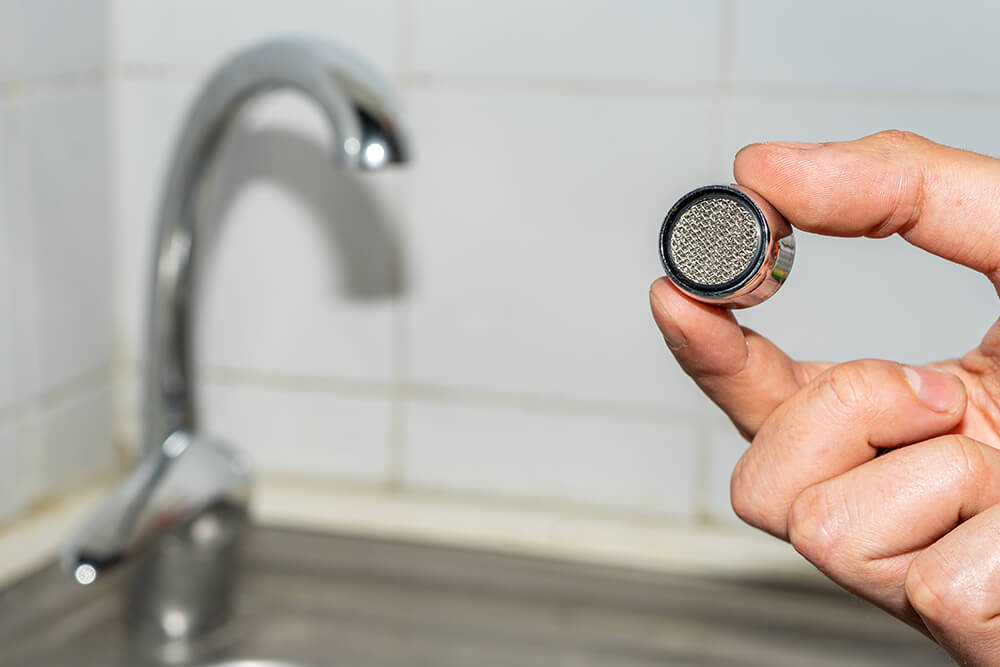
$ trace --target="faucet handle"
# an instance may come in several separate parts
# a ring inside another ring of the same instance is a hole
[[[228,506],[245,515],[251,477],[248,466],[232,448],[220,442],[188,431],[178,430],[169,435],[160,447],[149,452],[84,522],[62,551],[60,563],[80,584],[89,585],[103,573],[141,553],[146,545],[178,524],[211,507]]]

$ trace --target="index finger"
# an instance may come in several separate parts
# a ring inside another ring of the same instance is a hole
[[[942,145],[908,132],[885,131],[854,141],[810,145],[784,142],[750,145],[740,150],[733,165],[736,181],[759,193],[799,229],[828,235],[883,237],[897,233],[911,243],[930,252],[982,272],[1000,288],[1000,160]]]

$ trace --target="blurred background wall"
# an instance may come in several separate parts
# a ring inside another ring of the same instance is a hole
[[[115,462],[112,444],[113,358],[121,350],[115,346],[115,283],[110,148],[114,133],[110,124],[109,36],[106,9],[98,2],[16,2],[0,0],[0,518],[16,516],[37,500],[112,470]]]
[[[564,2],[421,0],[242,0],[0,0],[0,369],[0,516],[13,516],[47,494],[105,473],[135,444],[153,225],[165,171],[186,108],[210,70],[235,49],[265,37],[301,33],[331,39],[358,51],[394,81],[410,122],[416,160],[403,171],[359,176],[338,172],[327,159],[330,136],[316,109],[289,93],[253,105],[222,150],[202,211],[219,222],[205,264],[198,336],[205,427],[241,445],[265,475],[524,503],[549,503],[682,521],[729,522],[728,475],[745,444],[675,366],[648,315],[647,285],[660,274],[655,242],[661,217],[679,195],[695,185],[730,181],[733,154],[744,144],[764,140],[840,140],[897,127],[979,152],[1000,154],[1000,80],[995,75],[1000,6],[995,3],[599,0]],[[894,240],[829,239],[800,233],[797,264],[778,298],[739,316],[798,356],[832,359],[883,357],[913,362],[960,354],[975,344],[996,315],[996,296],[985,279]]]

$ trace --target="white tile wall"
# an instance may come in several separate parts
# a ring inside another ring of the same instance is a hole
[[[116,20],[119,27],[116,57],[121,63],[149,65],[182,65],[201,69],[212,67],[235,50],[255,41],[273,36],[308,35],[334,40],[363,54],[383,71],[396,71],[398,64],[398,21],[399,3],[392,0],[294,0],[249,3],[239,0],[183,0],[166,3],[155,0],[120,0],[117,4]]]
[[[17,351],[15,346],[18,337],[14,306],[15,298],[14,272],[12,268],[13,254],[14,222],[18,216],[20,192],[18,186],[14,153],[15,135],[19,129],[13,105],[0,100],[0,175],[0,369],[6,369],[0,372],[0,415],[11,408],[19,396],[16,366]]]
[[[17,451],[18,478],[16,485],[9,488],[9,498],[15,499],[10,512],[2,517],[6,518],[17,517],[21,512],[29,509],[32,503],[40,498],[44,498],[51,490],[59,491],[49,480],[45,479],[45,469],[44,464],[46,449],[43,443],[42,412],[40,401],[30,401],[26,408],[20,410],[14,422],[14,440]],[[77,442],[78,449],[84,451],[91,445]]]
[[[714,1],[461,2],[440,0],[207,2],[0,0],[0,193],[15,171],[15,198],[0,196],[0,234],[10,235],[9,288],[0,283],[0,317],[26,324],[14,328],[17,453],[32,479],[69,486],[69,466],[92,473],[110,461],[107,387],[100,383],[109,361],[140,359],[153,223],[164,173],[183,112],[207,70],[235,49],[265,36],[307,32],[351,46],[392,77],[404,95],[417,157],[404,173],[359,179],[328,167],[326,128],[310,105],[285,94],[253,108],[222,153],[207,211],[221,222],[208,256],[196,344],[210,380],[202,397],[206,428],[243,445],[260,468],[289,475],[381,482],[520,500],[566,502],[683,517],[728,517],[728,473],[744,444],[718,419],[705,419],[705,401],[671,361],[647,314],[646,287],[659,273],[654,241],[660,217],[676,197],[692,185],[730,180],[732,154],[743,144],[764,139],[844,139],[895,126],[949,143],[1000,155],[993,53],[1000,9],[990,3],[826,3]],[[914,360],[960,353],[975,343],[996,312],[996,296],[985,281],[895,240],[849,240],[800,235],[799,261],[779,298],[739,316],[801,357],[881,356]],[[116,434],[135,434],[134,376],[115,383]],[[405,290],[389,300],[380,287],[405,274]]]
[[[24,122],[29,173],[29,198],[36,256],[34,264],[38,309],[36,331],[39,348],[39,379],[41,391],[47,391],[108,365],[112,356],[111,319],[112,307],[111,281],[112,241],[109,228],[106,117],[107,105],[102,87],[85,87],[40,92],[24,98]]]
[[[24,502],[24,495],[22,491],[22,478],[24,473],[20,450],[18,444],[15,424],[12,422],[0,423],[0,517],[10,516],[22,509]]]
[[[0,83],[18,79],[20,59],[20,31],[14,28],[20,25],[20,0],[0,0],[0,29],[0,53]]]
[[[0,178],[4,183],[2,226],[5,234],[4,263],[7,281],[4,286],[8,307],[3,335],[8,341],[10,357],[5,365],[9,404],[17,412],[31,404],[39,392],[39,363],[41,358],[37,333],[38,317],[35,236],[31,207],[30,174],[27,157],[28,149],[25,133],[25,106],[23,98],[12,95],[0,103],[3,119],[1,132],[4,139],[4,149],[0,155]]]
[[[38,499],[60,489],[74,486],[109,468],[112,458],[109,368],[112,352],[111,327],[112,298],[110,263],[113,257],[108,206],[107,110],[103,72],[106,64],[106,3],[93,0],[70,2],[63,0],[1,0],[0,5],[0,522],[17,516]]]
[[[19,14],[20,24],[15,30],[20,53],[19,73],[21,78],[28,79],[64,74],[96,73],[104,68],[108,37],[106,29],[108,21],[106,3],[102,0],[20,0]]]
[[[704,497],[706,514],[714,521],[736,523],[740,521],[733,511],[730,500],[730,481],[733,469],[743,453],[750,444],[741,437],[731,425],[718,423],[710,425],[706,451],[705,480],[706,488]]]
[[[226,182],[218,198],[219,230],[204,277],[206,288],[200,317],[198,346],[205,364],[388,381],[392,380],[392,314],[398,261],[402,252],[394,203],[398,174],[391,172],[359,174],[333,166],[327,128],[318,112],[297,96],[287,94],[255,108],[245,129],[218,157],[218,172]]]
[[[419,487],[523,499],[565,502],[689,518],[693,515],[695,450],[693,428],[682,424],[644,423],[607,417],[554,414],[517,408],[410,401],[406,407],[408,439],[404,459],[404,482]]]
[[[972,0],[945,3],[931,2],[844,0],[834,3],[814,3],[791,0],[741,0],[735,4],[731,35],[732,81],[741,86],[768,85],[830,89],[843,88],[888,90],[899,89],[993,93],[1000,91],[1000,83],[995,75],[995,44],[1000,32],[1000,7],[995,3]]]
[[[720,76],[722,3],[716,0],[692,2],[668,0],[639,0],[625,3],[614,0],[586,0],[570,3],[560,1],[490,0],[471,3],[458,0],[419,0],[412,7],[410,67],[416,71],[437,74],[461,74],[476,77],[489,76],[667,83],[715,83]]]
[[[51,492],[73,487],[83,481],[102,474],[108,474],[115,466],[115,452],[112,440],[111,415],[111,388],[108,382],[104,381],[57,396],[43,404],[40,419],[41,454],[38,458],[41,477],[45,485],[44,492]]]
[[[662,340],[649,323],[647,287],[660,271],[654,248],[658,222],[673,198],[690,186],[727,177],[706,140],[715,110],[710,102],[689,99],[500,91],[416,91],[409,97],[414,130],[423,148],[412,175],[413,262],[416,279],[411,307],[410,377],[417,382],[594,400],[664,406],[683,411],[695,406],[688,382],[664,353]]]
[[[246,454],[255,469],[275,473],[322,479],[336,478],[362,482],[378,482],[384,479],[387,464],[388,399],[329,395],[325,392],[306,389],[278,389],[269,387],[245,386],[208,382],[200,401],[205,418],[204,431],[235,445]]]
[[[740,147],[753,141],[783,140],[789,137],[799,137],[804,141],[837,141],[853,139],[887,129],[904,129],[916,132],[942,143],[993,155],[1000,155],[1000,134],[995,129],[996,110],[994,105],[982,102],[974,103],[964,100],[946,101],[931,99],[888,99],[871,96],[847,96],[829,99],[817,95],[791,96],[787,94],[771,95],[757,93],[732,100],[725,105],[722,143],[724,155],[729,161]]]
[[[981,275],[929,255],[896,238],[874,241],[830,238],[799,234],[795,268],[780,297],[738,316],[741,322],[768,336],[797,358],[816,358],[835,361],[869,357],[894,359],[916,363],[959,356],[979,343],[984,333],[996,318],[994,287]]]

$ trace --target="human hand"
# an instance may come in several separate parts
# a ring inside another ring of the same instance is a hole
[[[861,360],[840,364],[794,361],[761,335],[739,326],[731,311],[692,301],[661,277],[649,292],[654,318],[680,365],[752,443],[733,472],[731,491],[734,510],[744,521],[786,541],[834,581],[930,635],[963,664],[1000,665],[1000,321],[993,325],[978,348],[959,358],[912,369],[890,361]],[[884,237],[897,233],[916,246],[984,273],[1000,291],[1000,160],[936,144],[913,134],[891,131],[848,142],[817,145],[793,143],[754,144],[739,151],[734,164],[735,181],[761,194],[797,228],[826,235]]]

